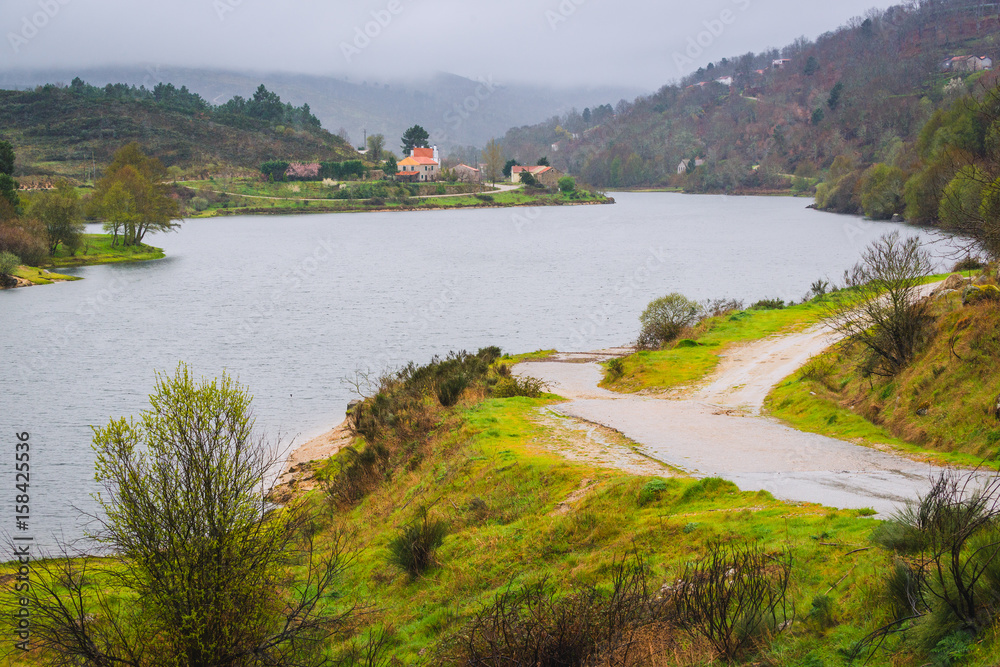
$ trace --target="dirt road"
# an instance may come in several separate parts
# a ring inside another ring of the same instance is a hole
[[[556,413],[613,428],[642,446],[644,454],[698,477],[717,476],[731,480],[744,490],[766,490],[785,500],[814,502],[841,508],[873,508],[881,514],[888,513],[927,488],[933,469],[930,465],[823,436],[799,432],[759,413],[770,389],[832,343],[830,332],[821,326],[798,333],[772,337],[727,351],[717,371],[698,386],[663,398],[618,394],[597,387],[603,371],[596,363],[611,356],[607,352],[590,355],[562,355],[553,361],[521,363],[514,371],[546,380],[553,392],[570,400],[553,408]]]

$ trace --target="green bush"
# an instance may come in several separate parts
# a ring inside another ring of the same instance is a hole
[[[447,407],[451,407],[455,405],[463,392],[469,384],[469,378],[465,375],[460,373],[443,380],[438,386],[436,392],[438,399],[442,406]]]
[[[443,542],[449,531],[448,525],[444,520],[430,518],[427,512],[424,510],[419,513],[418,520],[403,528],[389,544],[389,562],[410,574],[413,577],[417,577],[432,567],[435,563],[434,553]]]
[[[750,308],[750,310],[780,310],[785,308],[785,303],[783,300],[775,298],[776,299],[763,299],[753,304]]]
[[[576,183],[574,178],[567,176],[558,179],[558,186],[560,191],[564,193],[570,193],[576,191]]]
[[[512,398],[517,397],[538,398],[542,393],[546,386],[544,382],[536,378],[530,377],[520,377],[513,376],[501,378],[494,387],[492,391],[493,398]]]
[[[905,174],[901,169],[880,163],[874,165],[864,172],[860,184],[862,209],[866,216],[874,220],[887,220],[903,212],[904,206],[903,196],[905,185]]]
[[[678,293],[672,293],[651,302],[640,316],[641,329],[638,345],[641,349],[651,349],[660,348],[664,345],[674,340],[688,327],[692,326],[698,321],[701,311],[699,304]]]
[[[644,485],[638,497],[638,503],[641,508],[659,499],[666,490],[667,492],[668,486],[665,480],[658,478],[649,481]]]
[[[6,278],[12,276],[20,264],[20,259],[12,253],[3,250],[0,254],[0,277]]]
[[[609,378],[614,379],[620,378],[624,373],[624,363],[622,359],[618,357],[611,359],[607,362],[607,369]]]
[[[200,212],[205,211],[209,207],[209,203],[207,199],[203,197],[193,197],[190,202],[191,207],[196,211]]]

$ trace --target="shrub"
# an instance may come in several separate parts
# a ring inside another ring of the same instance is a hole
[[[447,189],[445,185],[443,184],[438,184],[435,188],[435,194],[438,195],[444,195],[447,193]]]
[[[196,211],[200,212],[204,211],[209,207],[209,203],[207,199],[203,197],[197,196],[192,198],[190,202],[191,207]]]
[[[643,507],[659,499],[668,488],[668,486],[665,480],[657,478],[649,481],[644,485],[638,497],[638,502],[639,506]]]
[[[686,567],[674,599],[680,625],[693,636],[700,636],[708,640],[720,655],[730,661],[738,660],[753,649],[760,648],[772,634],[783,631],[791,614],[786,596],[792,568],[791,556],[787,554],[769,555],[758,542],[746,544],[713,544],[708,555]]]
[[[581,587],[560,598],[546,580],[517,587],[511,586],[496,596],[492,602],[476,612],[466,626],[447,643],[450,659],[444,662],[459,665],[522,665],[536,667],[582,667],[592,665],[621,665],[636,664],[640,632],[645,628],[667,625],[670,619],[671,610],[648,585],[645,565],[637,555],[632,563],[624,558],[613,566],[607,592],[597,587]],[[664,642],[670,642],[669,635],[661,631],[653,631]]]
[[[968,256],[955,264],[952,270],[953,273],[980,270],[987,267],[986,261],[979,257]]]
[[[897,559],[895,569],[886,581],[885,596],[893,613],[893,621],[875,631],[859,644],[857,652],[875,650],[886,636],[897,631],[902,622],[914,621],[914,639],[926,650],[936,649],[946,638],[959,631],[977,636],[992,627],[1000,617],[1000,593],[996,590],[1000,579],[1000,475],[981,482],[978,471],[962,474],[948,471],[935,478],[929,491],[897,514],[873,536],[875,542],[904,557]]]
[[[510,398],[517,397],[538,398],[547,386],[543,381],[536,378],[525,376],[513,376],[501,378],[492,390],[492,395],[496,398]]]
[[[744,310],[744,305],[743,301],[734,299],[714,299],[706,300],[702,305],[702,312],[709,317],[720,317],[735,312]]]
[[[435,562],[434,553],[443,542],[449,531],[448,523],[439,519],[431,519],[426,510],[420,510],[418,520],[403,528],[389,544],[389,562],[410,574],[412,578],[417,577],[432,567]]]
[[[621,377],[624,373],[624,363],[622,359],[618,357],[608,360],[607,365],[608,377],[611,379],[616,379]]]
[[[475,199],[485,203],[494,203],[494,198],[492,195],[484,194],[474,194]]]
[[[45,236],[44,227],[36,221],[20,219],[0,222],[0,251],[7,251],[19,257],[23,264],[30,266],[38,266],[45,262],[49,254]]]
[[[459,373],[442,381],[438,386],[436,392],[438,399],[442,406],[447,407],[454,406],[463,392],[469,384],[469,378],[463,374]]]
[[[558,180],[558,186],[560,191],[564,193],[570,193],[576,191],[576,183],[574,178],[568,176],[564,176]]]
[[[10,278],[20,265],[20,259],[12,253],[5,251],[0,251],[0,278]]]
[[[922,248],[920,240],[915,236],[904,240],[897,231],[882,237],[862,253],[862,261],[853,268],[847,282],[853,286],[861,304],[844,307],[830,319],[834,326],[844,337],[847,344],[860,346],[865,352],[865,359],[860,368],[863,375],[894,376],[908,364],[922,341],[928,322],[928,302],[921,297],[920,289],[924,279],[930,273],[932,264],[928,252]]]
[[[700,308],[698,304],[677,293],[672,293],[651,302],[639,318],[642,326],[639,339],[639,346],[643,349],[658,348],[677,338],[685,328],[690,327],[699,320]]]
[[[785,302],[781,299],[773,298],[775,299],[763,299],[750,306],[750,310],[780,310],[785,308]]]

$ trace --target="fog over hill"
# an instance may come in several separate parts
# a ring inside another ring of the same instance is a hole
[[[385,134],[388,149],[399,152],[398,139],[407,127],[419,123],[432,133],[432,141],[446,149],[468,146],[482,146],[491,138],[501,136],[510,128],[537,123],[566,112],[633,99],[644,91],[638,88],[607,86],[562,88],[527,84],[510,84],[488,75],[476,80],[440,72],[424,80],[394,81],[355,80],[305,74],[244,72],[144,66],[72,70],[0,71],[0,88],[9,89],[30,87],[48,83],[69,83],[76,76],[93,85],[102,86],[108,83],[123,83],[151,88],[161,82],[187,87],[214,104],[221,104],[237,95],[249,97],[261,83],[295,106],[308,103],[325,128],[333,132],[345,129],[354,145],[361,146],[365,134]]]

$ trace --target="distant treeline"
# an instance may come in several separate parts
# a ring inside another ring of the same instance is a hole
[[[248,129],[262,123],[300,128],[321,128],[321,121],[312,113],[308,103],[299,108],[282,101],[279,95],[268,90],[262,84],[250,99],[237,96],[220,106],[214,106],[184,86],[178,88],[168,83],[159,83],[151,89],[119,83],[99,87],[88,84],[78,77],[73,80],[68,89],[72,93],[88,99],[103,99],[136,101],[150,103],[162,109],[191,115],[203,114],[220,123],[236,127]],[[46,84],[41,90],[59,88],[52,84]]]

